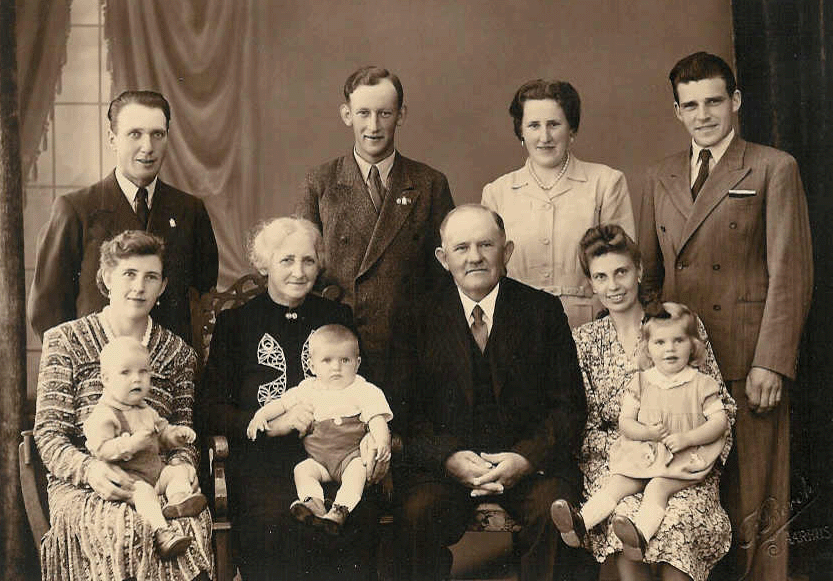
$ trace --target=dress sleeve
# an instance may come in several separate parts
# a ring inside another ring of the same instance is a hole
[[[626,179],[623,173],[617,170],[613,170],[609,185],[603,193],[603,197],[599,219],[599,224],[616,224],[622,227],[632,239],[636,241],[636,229],[631,200]]]
[[[171,425],[182,425],[193,428],[194,386],[194,373],[196,365],[196,354],[192,348],[183,343],[181,348],[174,360],[174,367],[171,379],[174,391],[172,395],[173,407],[171,417],[167,419]],[[194,444],[186,444],[172,449],[168,453],[167,460],[169,464],[175,457],[197,467],[197,452]]]
[[[63,331],[65,327],[57,327],[45,332],[38,379],[34,436],[42,460],[46,468],[53,476],[79,486],[87,484],[87,472],[93,456],[75,445],[72,440],[81,436],[77,427],[77,417],[74,405],[76,392],[74,366],[68,337]]]
[[[723,404],[721,399],[717,382],[711,377],[700,374],[698,385],[698,398],[700,399],[703,415],[707,418],[724,410]]]

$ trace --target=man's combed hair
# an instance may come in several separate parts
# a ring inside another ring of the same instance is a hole
[[[343,90],[344,97],[346,102],[350,103],[350,96],[358,87],[363,85],[372,86],[376,85],[381,81],[385,79],[389,80],[393,85],[397,93],[398,107],[401,110],[404,100],[404,93],[402,85],[398,77],[386,69],[375,66],[365,66],[352,73],[347,79],[344,85]]]
[[[168,102],[162,94],[154,91],[139,91],[130,90],[122,92],[119,96],[112,100],[109,106],[107,115],[111,129],[114,133],[118,130],[116,124],[119,113],[123,107],[129,104],[137,104],[152,108],[156,108],[162,110],[166,120],[166,127],[169,126],[171,117],[171,110]]]
[[[694,82],[706,79],[721,78],[725,81],[727,92],[731,97],[737,88],[734,74],[730,66],[720,56],[701,51],[687,56],[676,63],[668,75],[671,84],[675,102],[679,103],[677,85],[683,83]]]

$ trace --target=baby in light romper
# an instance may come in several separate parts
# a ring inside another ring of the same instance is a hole
[[[377,444],[376,459],[390,459],[390,434],[387,423],[393,417],[383,391],[356,374],[360,363],[358,340],[353,332],[341,325],[332,324],[317,329],[309,338],[310,367],[315,376],[305,379],[297,386],[286,391],[280,398],[269,402],[256,412],[247,429],[247,436],[254,440],[258,431],[266,431],[269,422],[299,403],[312,405],[314,421],[303,442],[309,457],[295,466],[294,476],[298,497],[290,507],[291,514],[300,521],[323,527],[328,533],[339,534],[348,516],[361,500],[366,480],[366,471],[360,457],[359,445],[368,430]],[[330,511],[325,510],[322,483],[339,481],[340,485]]]

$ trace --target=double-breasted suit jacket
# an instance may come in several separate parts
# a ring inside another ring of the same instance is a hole
[[[391,320],[395,313],[420,299],[445,274],[433,254],[440,242],[439,227],[444,217],[454,206],[445,175],[423,164],[397,154],[388,179],[387,190],[379,215],[375,210],[352,152],[313,169],[307,176],[297,212],[322,228],[325,251],[325,267],[318,284],[328,298],[338,298],[353,309],[355,324],[360,336],[365,357],[362,363],[363,373],[369,380],[383,385],[381,376],[391,334]]]
[[[536,471],[563,478],[576,488],[581,483],[577,463],[577,452],[586,418],[586,400],[574,342],[561,303],[556,297],[504,276],[500,282],[492,326],[484,353],[489,365],[500,425],[494,432],[502,434],[505,450],[486,450],[474,429],[474,386],[471,333],[456,286],[448,283],[415,307],[397,328],[394,356],[391,360],[393,382],[390,400],[394,408],[396,427],[404,432],[405,466],[414,471],[409,480],[419,479],[420,471],[430,478],[444,474],[444,461],[457,450],[499,452],[514,451],[528,459]]]
[[[53,205],[49,221],[39,235],[36,267],[28,304],[28,316],[33,329],[40,336],[48,329],[62,322],[100,311],[108,302],[96,285],[101,243],[126,230],[142,229],[142,225],[120,187],[113,172],[101,181],[91,186],[57,198]],[[160,324],[190,342],[191,330],[188,288],[193,287],[204,293],[216,285],[218,273],[218,251],[209,215],[200,199],[158,180],[154,193],[146,230],[161,237],[166,244],[165,275],[168,280],[167,287],[150,315]]]
[[[691,198],[689,150],[664,159],[648,171],[639,234],[639,245],[643,255],[645,289],[667,300],[683,302],[696,311],[706,325],[722,374],[727,381],[744,379],[752,365],[765,368],[794,379],[800,334],[809,308],[812,289],[812,253],[807,204],[796,162],[790,154],[735,137],[703,186],[695,202]]]

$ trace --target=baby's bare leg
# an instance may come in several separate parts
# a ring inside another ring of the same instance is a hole
[[[634,524],[649,542],[658,529],[663,519],[669,498],[674,494],[691,485],[692,481],[670,478],[658,477],[650,480],[645,488],[642,502],[634,520]]]
[[[632,478],[616,474],[610,476],[607,483],[597,492],[593,494],[581,510],[581,515],[584,520],[585,526],[588,531],[610,515],[620,500],[625,497],[640,491],[644,488],[644,480]]]
[[[360,458],[354,458],[347,466],[342,475],[342,483],[338,490],[334,501],[334,505],[341,505],[347,507],[351,513],[361,499],[367,477],[365,467]]]
[[[154,531],[166,527],[167,523],[162,513],[161,506],[155,489],[146,482],[139,480],[134,482],[134,488],[132,500],[138,514],[149,523]]]
[[[324,497],[323,489],[320,483],[329,482],[332,480],[327,470],[318,462],[311,458],[308,458],[296,465],[293,472],[298,498],[303,501],[307,498],[315,498],[323,501]]]

